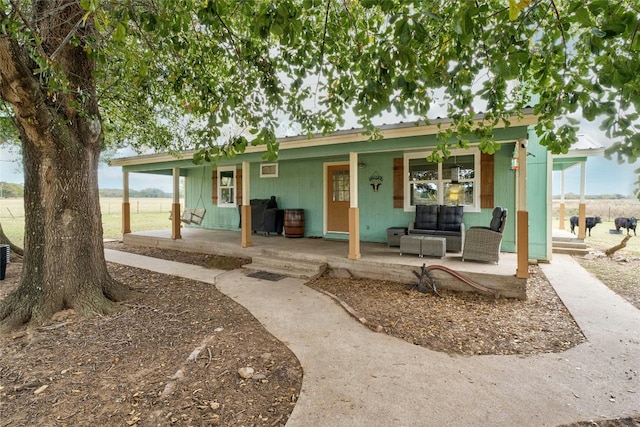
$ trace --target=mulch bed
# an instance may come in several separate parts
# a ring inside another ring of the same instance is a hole
[[[0,426],[137,426],[174,425],[195,426],[216,425],[283,426],[289,418],[300,392],[302,381],[302,369],[296,357],[283,343],[276,339],[244,308],[221,293],[212,285],[109,263],[108,268],[113,277],[135,289],[135,296],[122,304],[123,310],[115,316],[83,319],[72,310],[60,312],[45,326],[0,336]],[[11,262],[5,281],[0,282],[0,300],[17,284],[22,263]],[[243,379],[238,370],[248,366],[254,373]]]
[[[309,285],[334,295],[347,304],[373,328],[412,343],[438,351],[466,355],[504,355],[513,354],[528,355],[551,352],[561,352],[585,341],[585,337],[538,266],[531,266],[527,290],[528,299],[524,301],[483,295],[473,292],[438,291],[440,295],[419,292],[411,285],[396,282],[361,279],[336,279],[325,276],[312,281]]]

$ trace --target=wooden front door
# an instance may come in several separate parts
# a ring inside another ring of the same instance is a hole
[[[328,181],[327,190],[327,232],[349,232],[349,226],[350,190],[350,179],[349,164],[343,165],[334,165],[328,166],[328,170],[327,177]]]

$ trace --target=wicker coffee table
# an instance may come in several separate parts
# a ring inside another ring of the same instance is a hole
[[[417,255],[422,259],[422,242],[423,236],[407,235],[405,236],[400,236],[400,255],[405,254],[413,254]]]
[[[407,254],[416,254],[421,257],[425,256],[444,257],[446,252],[446,238],[442,237],[437,237],[417,235],[405,235],[400,237],[400,255]]]
[[[416,254],[422,257],[421,249],[421,245],[423,236],[411,235],[404,235],[400,237],[400,255],[403,255],[404,253],[411,254]]]
[[[431,256],[443,258],[446,252],[446,238],[442,237],[423,236],[421,243],[421,252],[420,252],[422,256]]]

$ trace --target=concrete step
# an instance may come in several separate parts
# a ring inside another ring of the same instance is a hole
[[[584,239],[579,239],[576,237],[560,237],[554,236],[552,239],[553,244],[562,242],[577,243],[584,243]]]
[[[571,255],[582,256],[586,255],[590,253],[590,250],[587,248],[579,248],[563,247],[559,247],[553,246],[552,248],[552,252],[558,254],[564,254]]]
[[[560,237],[554,236],[552,240],[552,252],[554,253],[581,256],[587,255],[589,252],[589,248],[583,239],[578,239],[574,237]]]
[[[274,274],[278,274],[292,277],[312,279],[318,277],[323,274],[327,267],[327,263],[296,259],[256,256],[252,258],[252,263],[244,265],[243,268],[254,272],[261,271]]]
[[[589,247],[583,242],[585,241],[577,241],[573,242],[563,241],[555,241],[555,239],[552,243],[552,247],[555,248],[560,248],[581,249],[585,249]]]

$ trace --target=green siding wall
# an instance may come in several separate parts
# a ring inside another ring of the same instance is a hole
[[[516,208],[515,204],[516,180],[516,172],[511,169],[511,163],[512,153],[516,143],[508,143],[502,145],[500,150],[494,156],[494,206],[500,206],[507,209],[507,221],[501,246],[502,250],[508,252],[515,252],[516,248],[515,236],[516,234]],[[488,226],[491,220],[492,208],[482,210],[482,224],[476,225]]]
[[[202,167],[186,169],[185,200],[185,206],[191,208],[202,207],[204,206],[207,210],[201,227],[215,229],[234,230],[238,229],[239,221],[239,214],[237,208],[220,207],[212,205],[212,197],[214,189],[212,189],[212,170],[211,166],[200,166]]]
[[[287,160],[279,162],[278,178],[260,178],[259,163],[251,164],[251,199],[264,199],[274,195],[280,209],[305,209],[305,236],[322,236],[322,226],[323,222],[322,213],[323,161],[318,159],[301,159],[297,160]],[[344,158],[331,158],[335,160],[344,160]]]
[[[546,148],[540,145],[534,131],[531,129],[527,151],[530,155],[527,156],[527,209],[529,216],[529,257],[534,259],[549,260],[551,254],[547,253],[549,240],[551,237],[550,223],[547,219],[549,212],[549,204],[551,201],[551,196],[548,189],[549,188],[550,170],[552,166],[549,162],[552,161]]]
[[[393,208],[393,159],[403,157],[403,152],[389,152],[385,153],[373,153],[359,155],[358,160],[365,164],[364,168],[358,168],[360,228],[361,241],[386,242],[386,229],[390,227],[407,227],[409,222],[413,220],[414,215],[398,208]],[[370,184],[368,179],[375,173],[382,176],[383,180],[376,193]]]

